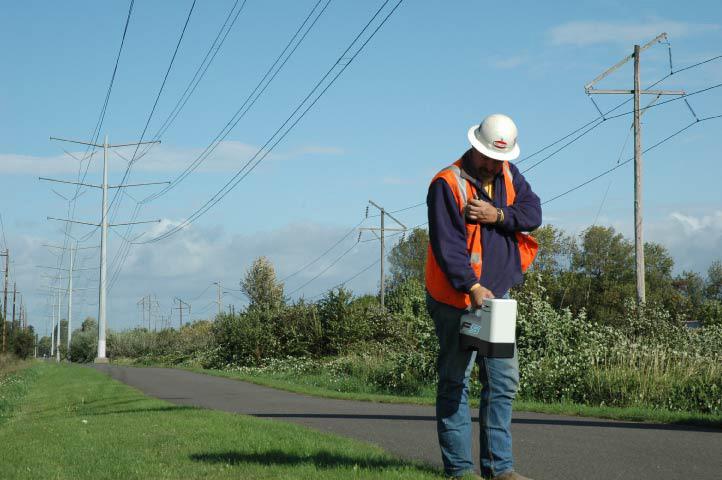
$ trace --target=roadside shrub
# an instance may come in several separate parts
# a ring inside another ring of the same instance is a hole
[[[16,332],[12,339],[12,343],[13,351],[18,358],[25,359],[34,354],[34,346],[35,342],[34,335],[30,330],[21,330]]]
[[[70,349],[70,358],[73,362],[88,363],[93,361],[97,356],[97,348],[98,334],[96,329],[84,331],[77,330],[72,334]]]
[[[213,326],[213,332],[217,349],[210,365],[216,368],[224,368],[230,366],[249,366],[260,365],[263,358],[269,358],[279,355],[278,342],[274,335],[271,321],[272,315],[271,311],[253,310],[240,314],[233,315],[223,314],[218,316]]]

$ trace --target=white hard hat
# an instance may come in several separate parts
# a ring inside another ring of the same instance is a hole
[[[486,117],[481,124],[472,126],[468,132],[468,139],[472,146],[478,151],[490,158],[501,161],[514,160],[519,157],[520,149],[517,140],[518,131],[516,125],[510,117],[502,114],[493,114]]]

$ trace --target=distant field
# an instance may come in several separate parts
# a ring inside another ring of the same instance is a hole
[[[0,427],[0,476],[4,479],[194,479],[253,479],[257,478],[310,479],[424,479],[441,478],[435,470],[396,459],[379,448],[359,442],[318,432],[295,425],[214,411],[178,406],[148,397],[91,369],[77,366],[36,363],[32,367],[12,373],[17,381],[0,384],[0,396],[13,395],[18,400]]]

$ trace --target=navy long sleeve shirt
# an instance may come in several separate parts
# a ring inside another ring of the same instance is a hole
[[[453,287],[458,290],[467,293],[476,282],[491,290],[496,297],[501,297],[512,287],[522,282],[521,261],[515,233],[521,231],[530,231],[540,227],[542,220],[540,200],[516,166],[510,163],[516,197],[513,205],[506,207],[506,190],[502,172],[494,178],[494,198],[490,199],[479,183],[474,184],[478,197],[493,204],[504,212],[504,220],[501,224],[481,225],[482,253],[482,269],[481,278],[477,277],[470,264],[470,258],[467,249],[465,219],[460,211],[450,187],[443,179],[438,179],[430,185],[427,197],[430,242],[433,253],[440,267]]]

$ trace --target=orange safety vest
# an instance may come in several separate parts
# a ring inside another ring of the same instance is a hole
[[[448,280],[435,258],[430,243],[427,250],[427,258],[425,276],[427,290],[433,299],[439,302],[463,309],[471,304],[469,295],[454,288]],[[461,177],[462,160],[460,159],[452,165],[442,170],[432,179],[432,183],[441,177],[450,187],[457,203],[461,215],[465,217],[465,207],[469,198],[474,198],[474,188],[472,183]],[[466,230],[467,250],[471,266],[477,277],[480,278],[482,269],[482,255],[481,226],[476,223],[466,223]],[[516,239],[520,254],[522,273],[526,271],[533,261],[538,251],[538,242],[528,233],[516,232]],[[514,205],[516,194],[513,184],[513,177],[508,162],[505,161],[502,168],[506,193],[506,206]]]

